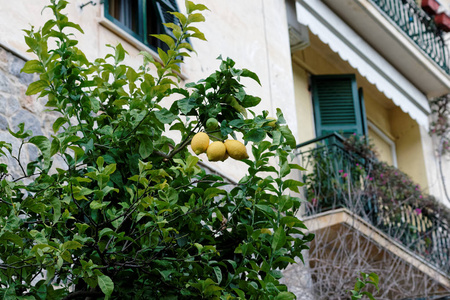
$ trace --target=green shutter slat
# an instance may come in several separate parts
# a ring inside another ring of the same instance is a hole
[[[311,78],[315,120],[317,136],[322,136],[334,132],[344,132],[344,134],[349,134],[353,133],[364,134],[363,118],[355,77],[353,74],[348,75],[335,75],[313,76]]]

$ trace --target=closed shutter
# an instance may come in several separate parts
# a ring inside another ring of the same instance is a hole
[[[358,93],[355,77],[352,73],[347,75],[332,75],[312,76],[311,79],[316,131],[316,136],[323,136],[335,132],[342,133],[346,136],[354,133],[362,135],[366,134],[364,105],[363,101],[362,92]]]
[[[172,14],[169,12],[179,12],[176,0],[154,0],[155,7],[159,20],[160,18],[159,28],[158,32],[167,34],[175,38],[172,32],[172,29],[166,27],[161,24],[166,23],[173,23],[177,25],[181,26],[179,20]],[[157,46],[166,51],[168,48],[164,43],[158,40],[157,42]],[[189,39],[185,41],[189,43]],[[177,57],[181,59],[183,57]]]
[[[162,22],[160,23],[173,23],[177,24],[179,23],[176,17],[169,12],[178,12],[178,8],[177,4],[175,0],[156,0],[157,9],[160,16]]]

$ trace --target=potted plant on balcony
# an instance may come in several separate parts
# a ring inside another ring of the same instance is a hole
[[[443,12],[438,14],[434,17],[434,18],[436,25],[441,29],[446,32],[450,32],[450,16],[446,14],[448,13]]]
[[[436,0],[422,0],[421,6],[423,10],[427,12],[430,15],[435,15],[437,12],[440,5],[439,4]]]

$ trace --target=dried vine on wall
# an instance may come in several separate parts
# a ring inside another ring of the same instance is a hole
[[[430,100],[430,105],[432,112],[432,120],[430,126],[430,135],[435,136],[438,140],[438,148],[437,148],[439,164],[439,169],[445,195],[448,202],[450,203],[450,198],[446,186],[445,181],[445,177],[443,172],[442,163],[442,159],[444,155],[450,153],[450,124],[449,120],[450,116],[450,94]]]

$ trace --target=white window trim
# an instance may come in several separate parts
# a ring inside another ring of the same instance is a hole
[[[367,123],[368,127],[372,130],[384,141],[391,147],[391,151],[392,163],[394,167],[398,167],[397,160],[396,149],[395,142],[387,135],[373,123],[371,121],[367,119]]]

